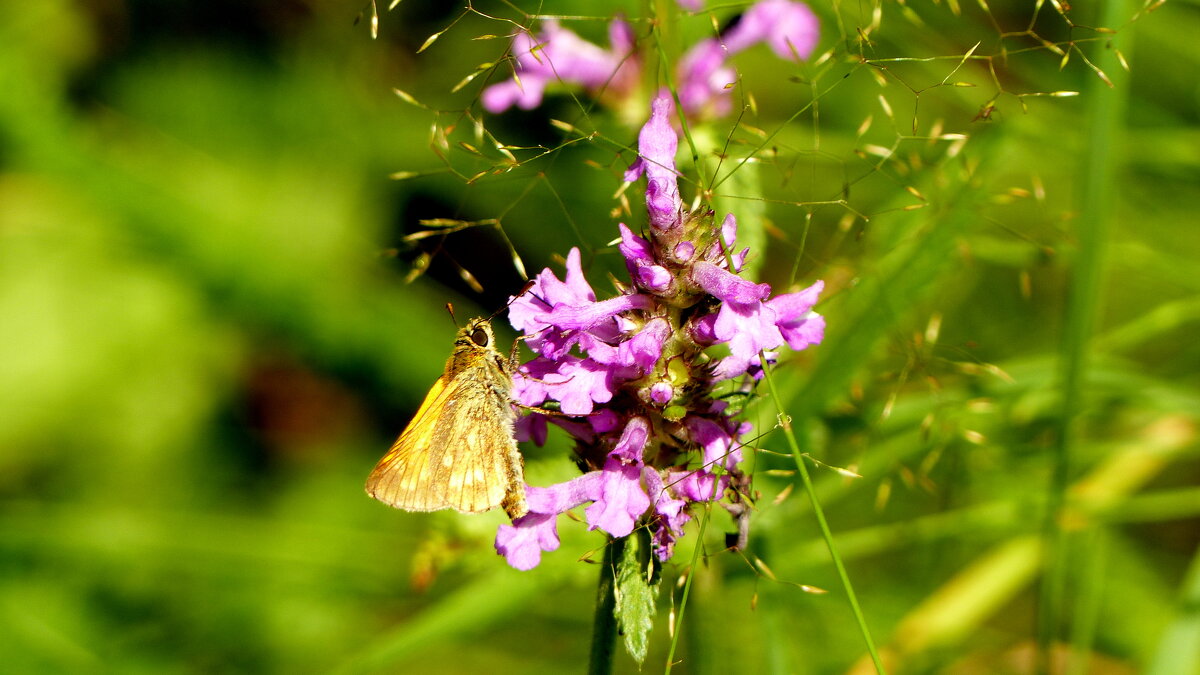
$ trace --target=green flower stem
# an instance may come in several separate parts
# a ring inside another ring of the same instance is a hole
[[[606,675],[612,672],[613,657],[617,632],[617,624],[615,614],[616,565],[621,559],[626,543],[626,538],[611,538],[606,546],[600,573],[594,618],[592,642],[588,671],[590,675]]]
[[[780,408],[780,425],[788,442],[796,465],[831,557],[877,673],[884,675],[886,672],[871,635],[843,562],[838,552],[830,529],[816,494],[812,480],[808,471],[806,461],[792,428],[791,421]],[[766,383],[773,400],[779,401],[770,368],[764,367],[763,372]],[[768,363],[765,354],[759,354],[763,364]]]

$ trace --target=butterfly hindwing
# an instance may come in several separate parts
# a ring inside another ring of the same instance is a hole
[[[411,422],[371,474],[366,485],[369,495],[394,507],[416,511],[429,511],[450,508],[466,513],[479,513],[501,505],[508,490],[511,457],[519,457],[512,435],[512,413],[508,401],[492,391],[467,391],[466,387],[476,381],[465,371],[458,374],[447,384],[445,375],[436,382]],[[498,406],[504,409],[498,414],[494,409]]]
[[[472,391],[448,396],[443,414],[449,417],[441,421],[430,442],[430,491],[442,497],[443,503],[433,508],[452,508],[465,513],[478,513],[500,505],[506,493],[509,473],[504,462],[510,444],[515,451],[511,424],[512,414],[507,399],[497,399],[492,391]]]

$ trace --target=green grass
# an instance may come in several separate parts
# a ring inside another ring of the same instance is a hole
[[[531,573],[511,571],[490,544],[501,515],[401,514],[366,499],[361,482],[440,372],[454,329],[442,306],[452,300],[459,316],[490,312],[521,284],[501,241],[481,227],[429,241],[433,266],[413,283],[402,237],[422,218],[497,219],[532,273],[579,245],[599,294],[624,270],[610,244],[617,222],[641,223],[638,187],[615,199],[637,129],[584,95],[552,94],[539,112],[465,116],[488,72],[455,94],[453,84],[503,53],[510,25],[469,13],[421,55],[415,49],[458,13],[410,0],[384,16],[374,43],[346,7],[313,5],[299,14],[127,3],[106,16],[66,2],[10,3],[0,13],[0,348],[0,661],[15,672],[397,672],[556,672],[585,668],[603,537],[563,517],[562,546]],[[777,289],[824,278],[825,343],[784,359],[772,375],[777,394],[750,406],[758,498],[747,552],[721,552],[733,522],[714,508],[699,542],[694,526],[665,572],[645,668],[679,672],[872,672],[863,634],[870,633],[889,672],[1195,672],[1200,508],[1198,306],[1200,175],[1194,92],[1200,14],[1194,3],[1071,9],[1075,23],[1118,28],[1116,35],[1069,27],[1050,2],[1032,24],[1055,48],[1023,35],[1033,8],[963,3],[884,3],[875,28],[871,5],[816,6],[828,58],[790,67],[760,47],[736,58],[754,109],[689,129],[698,161],[685,178],[685,198],[711,182],[718,211],[736,210],[759,253],[754,269]],[[542,486],[574,475],[564,437],[526,449],[529,481]],[[667,62],[713,27],[709,13],[673,19],[653,57]],[[830,534],[823,536],[785,436],[774,432],[780,410],[789,415]],[[832,539],[862,610],[861,628],[827,549]],[[510,171],[461,180],[505,165],[489,139],[524,147]],[[564,18],[564,25],[603,43],[604,21]],[[641,3],[623,3],[640,36],[652,34]],[[486,285],[482,296],[462,282],[450,257]],[[435,121],[449,138],[440,159],[430,144]],[[539,13],[577,15],[575,4],[546,3]],[[508,4],[479,9],[526,23]],[[739,7],[713,4],[712,15],[725,22]],[[615,671],[637,670],[618,645]],[[430,109],[397,99],[397,86]],[[1077,97],[1017,96],[1068,90]],[[1113,80],[1110,89],[1082,56]]]

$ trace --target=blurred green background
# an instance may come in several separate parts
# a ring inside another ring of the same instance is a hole
[[[638,187],[615,199],[637,135],[627,109],[618,113],[558,89],[536,111],[481,114],[479,88],[508,76],[506,37],[536,9],[601,44],[611,12],[622,9],[646,41],[652,32],[643,3],[456,4],[409,0],[381,17],[378,40],[369,37],[370,8],[351,2],[40,1],[0,3],[0,665],[5,672],[551,672],[584,670],[602,537],[563,517],[563,546],[532,573],[509,570],[490,543],[503,515],[406,514],[368,500],[361,483],[441,371],[455,328],[442,306],[453,301],[460,319],[497,309],[522,283],[504,243],[509,239],[532,274],[579,245],[600,296],[623,269],[611,246],[617,222],[641,223]],[[1052,3],[947,3],[818,4],[823,36],[809,64],[785,64],[761,46],[736,57],[748,112],[695,127],[701,167],[683,162],[690,181],[728,175],[711,196],[718,211],[735,210],[758,252],[757,273],[778,290],[824,278],[827,341],[780,364],[781,407],[798,422],[813,457],[863,477],[816,469],[818,490],[872,630],[894,672],[1200,673],[1200,461],[1195,430],[1200,409],[1200,130],[1200,5],[1194,2],[1071,9],[1074,29]],[[690,569],[694,528],[666,569],[647,670],[663,667],[681,573],[695,573],[676,672],[868,672],[861,640],[807,503],[771,430],[776,410],[766,402],[747,411],[759,431],[751,546],[744,554],[720,552],[731,519],[714,510],[700,566]],[[745,8],[734,3],[661,24],[666,62]],[[532,485],[572,477],[566,442],[556,436],[546,448],[524,448]],[[501,222],[444,235],[408,240],[430,218]],[[422,53],[427,37],[454,25]],[[637,670],[623,652],[617,670]]]

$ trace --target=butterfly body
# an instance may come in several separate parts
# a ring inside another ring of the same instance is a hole
[[[460,330],[442,376],[436,381],[411,421],[369,476],[365,490],[372,497],[397,508],[414,511],[431,511],[450,508],[466,513],[480,513],[501,505],[513,520],[526,513],[522,460],[513,435],[514,412],[511,400],[513,362],[495,349],[491,324],[485,319],[472,319]]]

